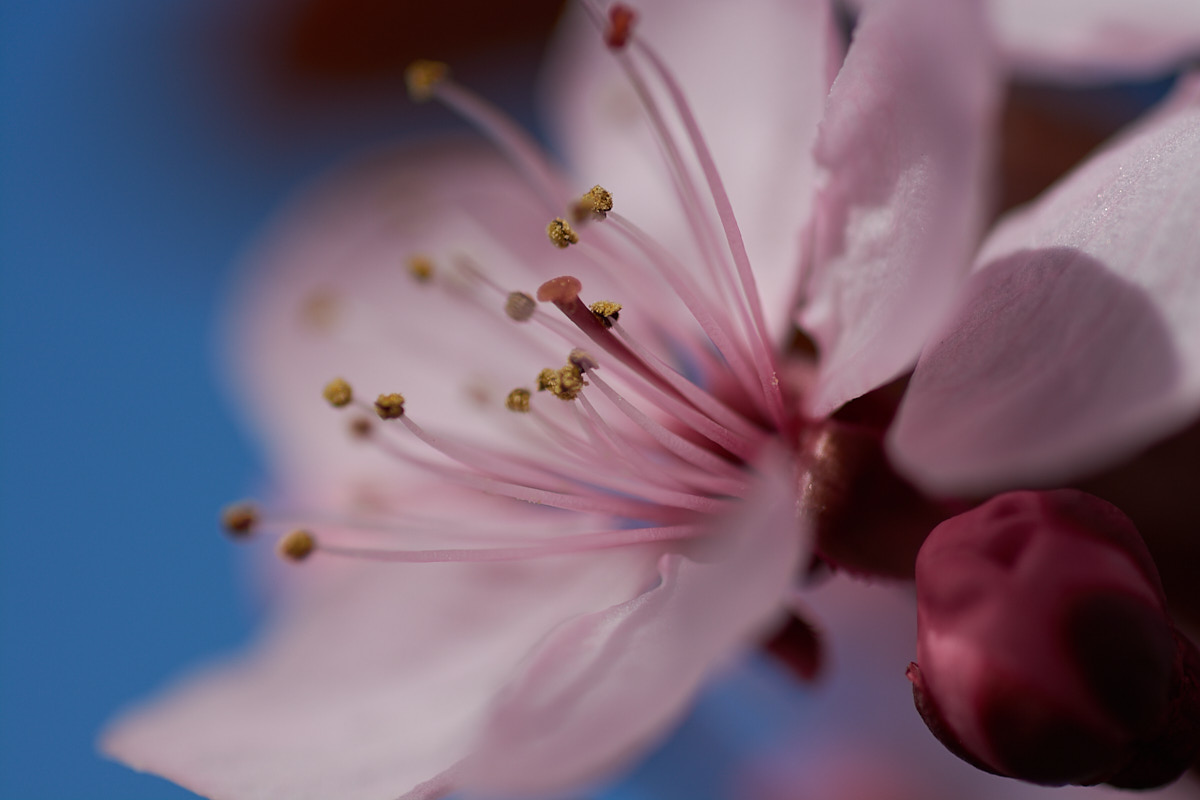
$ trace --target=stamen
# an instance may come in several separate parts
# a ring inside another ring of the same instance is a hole
[[[551,221],[547,226],[547,234],[551,243],[562,250],[573,244],[577,244],[579,240],[578,236],[570,226],[567,221],[560,217]]]
[[[259,522],[259,514],[256,506],[246,500],[239,503],[229,506],[222,511],[221,522],[227,533],[234,539],[244,539],[250,535]]]
[[[599,365],[595,358],[587,351],[580,348],[573,348],[568,355],[568,363],[585,373],[591,370],[599,369]]]
[[[595,185],[572,206],[572,215],[575,223],[581,223],[590,219],[595,220],[601,220],[605,218],[608,212],[613,209],[613,199],[612,194],[599,185]]]
[[[279,540],[276,550],[279,556],[289,561],[298,562],[302,561],[311,555],[316,548],[316,540],[311,533],[300,528],[291,532]]]
[[[365,439],[372,435],[373,431],[373,425],[370,419],[364,416],[358,416],[353,419],[349,426],[349,430],[352,436],[359,439]]]
[[[537,292],[537,300],[544,302],[551,302],[590,339],[604,350],[645,380],[669,392],[673,391],[669,385],[643,362],[605,327],[592,311],[578,299],[582,287],[580,281],[572,276],[562,276],[547,281],[540,286]]]
[[[511,391],[506,398],[505,405],[508,410],[519,413],[528,413],[531,409],[531,393],[528,389],[520,388],[516,388]]]
[[[636,13],[629,7],[621,3],[616,3],[610,8],[607,28],[604,35],[605,42],[610,49],[619,50],[625,47],[633,31],[633,26],[637,17]]]
[[[546,368],[540,372],[537,378],[538,391],[548,391],[553,395],[564,401],[570,401],[576,399],[584,386],[588,385],[586,380],[582,378],[583,371],[576,363],[570,363],[557,370]]]
[[[418,61],[411,65],[407,73],[410,94],[417,100],[436,98],[457,113],[493,142],[523,173],[528,182],[541,196],[548,210],[559,209],[569,193],[555,169],[544,156],[541,150],[524,129],[493,105],[449,78],[448,70],[443,63]]]
[[[528,321],[534,314],[536,310],[536,302],[534,298],[527,294],[517,291],[508,293],[504,308],[506,315],[512,320],[520,322]]]
[[[592,533],[574,534],[528,545],[500,548],[466,548],[435,550],[401,550],[354,547],[323,544],[320,551],[329,554],[378,561],[407,563],[476,562],[521,560],[659,542],[677,541],[694,538],[706,534],[704,527],[693,525],[666,525],[668,526],[610,530]]]
[[[771,339],[767,330],[761,300],[742,234],[721,177],[681,87],[656,52],[640,39],[636,45],[649,61],[670,95],[698,159],[718,213],[758,338],[759,346],[750,348],[760,371],[770,410],[777,424],[783,425],[786,418],[778,379],[772,359]]]
[[[407,260],[407,268],[409,272],[418,283],[428,283],[433,277],[435,269],[433,261],[428,257],[420,255],[414,255]]]
[[[593,375],[592,381],[618,408],[636,424],[653,437],[667,451],[687,462],[709,472],[741,480],[743,474],[737,466],[715,454],[687,440],[653,420],[614,390],[598,377]]]
[[[607,328],[611,328],[614,322],[619,319],[619,313],[623,307],[621,304],[611,301],[598,301],[591,304],[589,308],[601,323]]]
[[[395,393],[389,394],[380,394],[376,400],[374,406],[376,413],[381,419],[388,420],[401,418],[404,413],[404,404],[405,400],[402,394]]]
[[[449,77],[449,70],[448,65],[442,62],[427,60],[416,60],[406,69],[405,78],[409,94],[414,101],[424,102],[433,97],[438,86]]]
[[[324,398],[333,406],[339,408],[348,405],[353,399],[353,393],[350,384],[341,378],[336,378],[324,386],[323,394]]]

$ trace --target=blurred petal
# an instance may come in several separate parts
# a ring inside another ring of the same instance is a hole
[[[1174,72],[1180,64],[1200,56],[1200,3],[1188,0],[987,0],[989,12],[1003,56],[1012,70],[1025,76],[1074,80],[1098,80],[1147,76]]]
[[[753,636],[782,606],[805,542],[797,530],[795,483],[780,468],[733,518],[713,520],[713,535],[682,555],[651,546],[518,563],[393,565],[314,562],[308,581],[283,604],[287,614],[254,653],[191,678],[162,698],[121,718],[104,736],[101,748],[110,756],[213,797],[271,797],[388,800],[417,787],[407,798],[437,797],[459,788],[536,790],[573,784],[615,766],[674,722],[713,667]]]
[[[1165,110],[1078,169],[1035,205],[1004,220],[986,244],[959,307],[921,358],[892,432],[891,451],[901,468],[930,490],[949,492],[982,492],[1007,487],[1047,484],[1085,475],[1131,454],[1188,423],[1200,410],[1200,227],[1200,78],[1184,84]]]
[[[700,549],[662,555],[655,584],[633,600],[563,624],[546,640],[499,699],[473,762],[467,784],[520,794],[577,786],[582,779],[602,776],[657,737],[684,712],[704,678],[778,616],[808,544],[798,529],[796,488],[791,468],[782,463],[772,469],[734,517],[713,520],[714,539],[694,542]]]
[[[102,750],[134,767],[162,775],[202,794],[218,798],[285,797],[291,800],[391,800],[451,767],[468,752],[490,702],[526,656],[556,624],[631,601],[654,579],[658,552],[644,548],[522,563],[394,565],[310,563],[325,570],[285,604],[287,615],[250,655],[198,674],[154,702],[122,718],[103,736]],[[443,778],[413,796],[435,798],[446,791]]]
[[[807,296],[798,321],[817,341],[822,357],[818,386],[809,401],[809,413],[819,417],[909,369],[975,249],[984,196],[983,165],[996,104],[996,85],[986,28],[978,2],[930,0],[883,0],[866,5],[844,66],[833,87],[815,151],[824,174],[812,228]]]
[[[359,160],[326,179],[283,214],[265,245],[252,255],[244,282],[236,288],[226,341],[236,385],[273,458],[272,473],[280,483],[331,486],[398,469],[395,462],[346,436],[346,416],[333,413],[321,396],[321,386],[336,376],[345,378],[368,403],[379,393],[404,392],[413,417],[434,430],[451,426],[458,435],[493,444],[513,444],[520,432],[503,403],[512,388],[530,383],[543,366],[560,363],[569,346],[504,316],[503,301],[457,267],[465,258],[505,289],[533,293],[544,280],[575,270],[589,278],[586,289],[599,299],[611,292],[603,277],[582,264],[579,253],[559,251],[546,241],[546,214],[537,198],[502,159],[481,148],[462,145],[412,147]],[[410,276],[406,261],[417,254],[431,259],[436,273],[426,284]],[[631,308],[627,325],[639,325],[636,305]],[[672,308],[656,302],[665,315]]]
[[[811,211],[814,168],[810,152],[841,47],[833,31],[828,0],[757,0],[735,4],[658,0],[638,4],[638,33],[658,51],[681,82],[720,171],[741,228],[772,332],[782,334],[796,293],[801,227]],[[597,181],[613,192],[618,211],[678,253],[685,263],[695,263],[693,237],[682,218],[667,168],[634,92],[593,26],[577,10],[563,25],[545,71],[545,93],[552,131],[583,190]],[[686,142],[680,127],[676,140]]]

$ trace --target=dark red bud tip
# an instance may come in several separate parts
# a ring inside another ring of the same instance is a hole
[[[538,289],[536,295],[538,302],[552,302],[556,304],[570,303],[577,299],[582,289],[581,281],[572,276],[562,276],[545,281]]]
[[[806,682],[814,680],[820,676],[824,663],[823,648],[820,633],[810,622],[792,614],[788,619],[763,645],[767,652],[797,677]]]
[[[609,9],[609,25],[605,33],[605,42],[609,48],[616,50],[624,48],[633,32],[633,27],[637,17],[636,13],[629,7],[620,3],[616,3]]]
[[[918,709],[933,734],[961,758],[998,774],[1047,785],[1111,783],[1126,788],[1152,788],[1177,779],[1200,749],[1200,698],[1196,697],[1196,653],[1168,618],[1156,570],[1134,526],[1114,506],[1078,491],[1008,493],[936,527],[917,557],[918,663],[908,669]]]

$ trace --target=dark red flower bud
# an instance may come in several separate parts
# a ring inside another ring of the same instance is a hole
[[[1009,493],[942,523],[930,535],[917,556],[918,662],[908,668],[918,709],[933,733],[953,752],[984,770],[1047,785],[1107,783],[1124,788],[1150,788],[1171,782],[1191,764],[1200,748],[1200,655],[1169,619],[1156,567],[1132,523],[1116,507],[1080,491]]]

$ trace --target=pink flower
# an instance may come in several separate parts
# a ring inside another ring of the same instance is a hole
[[[1052,465],[1068,473],[1092,457],[1114,459],[1180,423],[1192,384],[1179,388],[1174,416],[1113,389],[1086,424],[1133,419],[1106,443],[992,461],[988,436],[954,405],[954,373],[992,355],[978,305],[1007,337],[1033,320],[1052,332],[1061,319],[999,313],[980,294],[991,280],[1066,281],[1076,307],[1098,315],[1148,270],[1146,330],[1129,348],[1192,341],[1193,322],[1152,312],[1176,308],[1170,284],[1182,265],[1146,266],[1146,251],[1187,258],[1186,231],[1145,226],[1147,216],[1182,225],[1171,192],[1188,192],[1195,135],[1195,84],[1153,122],[1080,172],[1022,222],[1001,227],[984,254],[1022,247],[998,268],[982,268],[959,297],[959,277],[974,251],[984,209],[983,171],[998,88],[987,30],[977,5],[956,0],[894,0],[866,8],[845,59],[826,2],[760,3],[695,10],[684,2],[653,3],[625,49],[609,55],[583,14],[569,20],[547,76],[547,101],[579,183],[566,181],[521,131],[427,64],[413,83],[478,123],[515,165],[476,145],[429,147],[369,159],[330,182],[286,216],[237,294],[231,339],[239,383],[271,455],[278,491],[254,531],[313,530],[311,561],[281,576],[275,624],[253,652],[204,671],[115,723],[101,743],[107,754],[215,797],[426,798],[450,793],[547,793],[607,774],[660,737],[714,668],[783,620],[813,551],[813,485],[840,456],[824,420],[848,402],[907,373],[929,340],[889,446],[911,476],[933,491],[973,489]],[[1030,420],[1029,401],[999,366],[964,387],[999,385],[993,423],[1018,428]],[[1132,168],[1141,167],[1106,205],[1111,218],[1102,239],[1067,235],[1095,229],[1090,180]],[[338,374],[330,399],[368,414],[377,395],[385,422],[338,424],[317,393]],[[612,191],[616,207],[602,220],[569,213],[595,179]],[[794,321],[812,337],[819,360],[785,346]],[[1097,261],[1043,256],[1046,247],[1077,247]],[[1040,398],[1062,386],[1060,369],[1030,388]],[[944,436],[937,413],[965,439]]]

